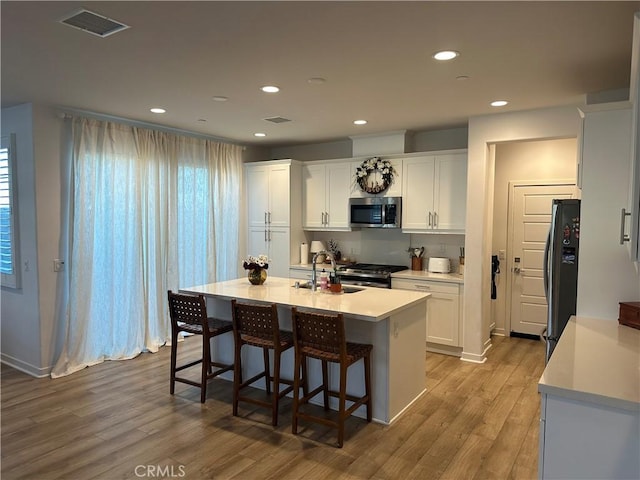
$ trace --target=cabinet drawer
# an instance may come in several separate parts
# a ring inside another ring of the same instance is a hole
[[[446,293],[458,295],[459,291],[459,287],[457,283],[438,282],[418,280],[398,279],[392,279],[392,289],[399,289],[421,291],[435,293]]]

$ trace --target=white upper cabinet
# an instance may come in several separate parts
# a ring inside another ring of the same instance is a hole
[[[302,170],[303,192],[303,228],[309,230],[349,230],[348,202],[351,180],[349,163],[321,163],[313,162],[304,166]]]
[[[403,208],[402,228],[404,232],[427,233],[464,233],[466,212],[467,168],[467,153],[447,153],[442,154],[405,158],[403,162]]]
[[[290,222],[290,167],[288,163],[280,164],[259,165],[253,164],[247,166],[246,173],[247,198],[248,206],[248,221],[250,227],[267,225],[276,226],[289,226]]]

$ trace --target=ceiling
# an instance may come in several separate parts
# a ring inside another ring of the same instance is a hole
[[[108,2],[1,1],[1,98],[3,107],[29,102],[96,112],[201,133],[248,145],[278,146],[341,140],[350,136],[403,130],[422,131],[465,126],[469,117],[500,112],[584,103],[585,94],[629,87],[633,11],[640,11],[640,2],[431,2],[423,1],[401,2],[267,2],[145,1]],[[104,39],[61,24],[60,19],[82,7],[131,26]],[[431,55],[441,49],[457,50],[461,56],[449,62],[436,62]],[[277,95],[260,92],[261,85],[277,85],[282,89]],[[511,102],[503,108],[490,107],[489,103],[502,98]],[[263,119],[278,116],[292,121],[274,124]],[[162,115],[150,113],[149,109],[160,105],[168,111]],[[310,78],[324,77],[325,83],[309,83]],[[353,125],[355,119],[367,119],[367,125]],[[228,97],[226,102],[214,101],[214,96]],[[268,136],[256,139],[255,132],[263,132]]]

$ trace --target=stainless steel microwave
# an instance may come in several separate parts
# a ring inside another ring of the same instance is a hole
[[[402,197],[369,197],[367,198],[349,198],[349,204],[350,226],[355,227],[378,228],[401,228],[401,211]]]

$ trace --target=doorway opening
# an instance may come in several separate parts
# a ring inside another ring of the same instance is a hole
[[[495,297],[491,302],[491,334],[537,338],[546,324],[546,303],[542,278],[543,251],[551,212],[551,198],[576,198],[579,194],[576,188],[576,169],[577,147],[576,138],[505,142],[494,144],[494,166],[492,253],[500,261],[500,274],[495,275]]]

